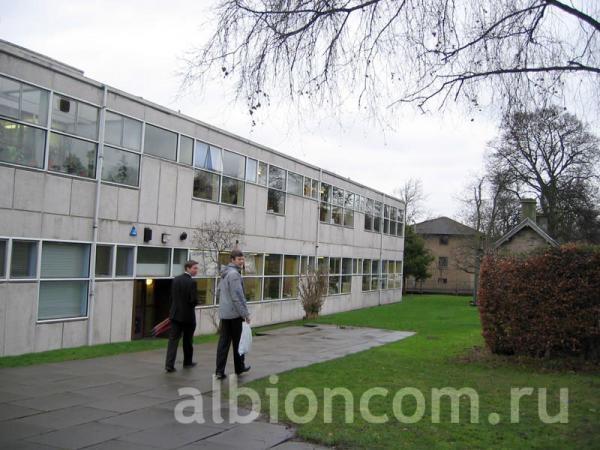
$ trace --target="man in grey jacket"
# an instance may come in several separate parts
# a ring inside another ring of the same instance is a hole
[[[220,338],[218,343],[215,374],[218,379],[226,378],[225,370],[230,344],[233,343],[235,373],[239,375],[250,370],[250,366],[245,366],[243,355],[239,355],[238,350],[242,329],[242,321],[250,322],[250,317],[246,303],[241,272],[245,262],[243,253],[238,250],[232,250],[230,257],[230,263],[221,269],[221,279],[219,287],[219,315],[221,322]]]

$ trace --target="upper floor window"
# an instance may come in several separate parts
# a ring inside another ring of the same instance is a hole
[[[179,162],[184,164],[193,165],[193,159],[194,141],[193,139],[183,135],[180,135],[179,142]]]
[[[441,235],[439,238],[439,243],[442,245],[448,245],[449,241],[449,236],[447,235]]]
[[[202,168],[218,172],[222,172],[223,168],[221,149],[210,145],[200,141],[196,141],[194,156],[194,167]]]
[[[46,136],[46,131],[41,129],[10,121],[0,119],[0,161],[5,162],[23,165],[31,167],[43,168],[44,164],[44,160]]]
[[[0,115],[43,127],[47,126],[48,116],[48,110],[49,92],[45,90],[1,76],[0,77]]]
[[[438,259],[438,267],[441,268],[447,268],[448,266],[448,257],[446,257],[440,256]]]
[[[286,172],[284,169],[274,166],[269,166],[268,186],[267,211],[270,213],[281,214],[285,214],[286,192],[285,194],[286,178]]]
[[[175,161],[177,152],[177,133],[172,132],[146,123],[144,141],[144,153]]]
[[[302,196],[303,194],[303,176],[292,172],[288,172],[287,192],[291,194]]]
[[[257,183],[257,179],[258,161],[256,160],[251,158],[247,158],[246,163],[246,181],[253,183]]]
[[[97,140],[98,136],[99,110],[97,107],[63,96],[57,94],[53,97],[52,120],[52,129],[59,131],[93,140]]]
[[[142,126],[141,122],[112,112],[108,111],[106,112],[105,127],[105,134],[104,139],[105,143],[111,145],[137,151],[141,151]]]

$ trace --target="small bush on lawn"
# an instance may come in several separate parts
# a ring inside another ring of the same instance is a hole
[[[485,257],[481,267],[479,291],[479,306],[484,339],[491,351],[500,354],[513,354],[548,357],[566,355],[583,356],[589,359],[600,360],[600,246],[589,246],[566,245],[527,257],[512,257],[489,255]]]

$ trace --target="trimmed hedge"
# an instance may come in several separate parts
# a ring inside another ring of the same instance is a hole
[[[524,257],[488,255],[482,261],[479,290],[479,309],[485,342],[492,353],[550,357],[567,355],[580,356],[596,360],[600,360],[600,246],[588,246],[566,245],[545,252]]]

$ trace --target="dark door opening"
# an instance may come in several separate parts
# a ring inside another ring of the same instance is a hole
[[[133,317],[132,324],[132,339],[139,339],[152,336],[152,327],[168,317],[171,303],[170,297],[171,285],[172,279],[144,279],[142,280],[135,280],[134,285]]]

